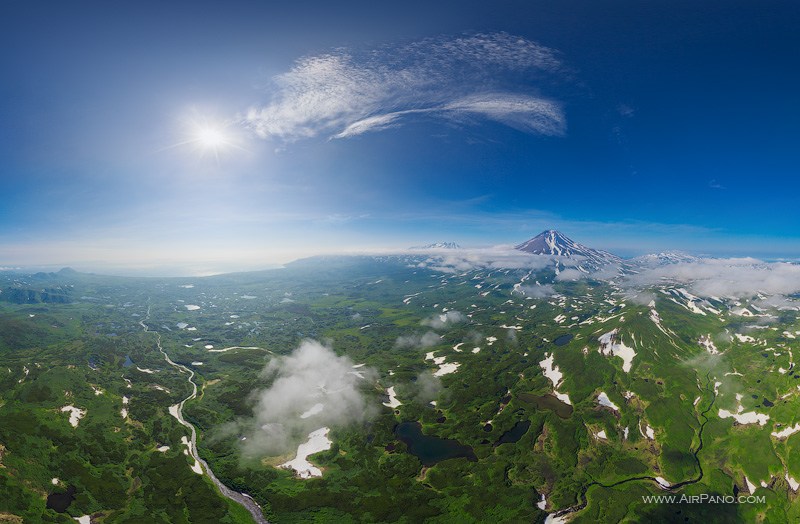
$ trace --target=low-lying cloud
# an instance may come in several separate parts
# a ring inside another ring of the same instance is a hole
[[[567,266],[574,266],[580,263],[580,260],[563,257],[546,255],[538,255],[527,253],[514,249],[510,246],[497,246],[493,248],[453,250],[455,252],[433,255],[429,256],[426,260],[420,263],[418,267],[425,267],[429,269],[445,273],[457,273],[480,269],[524,269],[537,270],[552,266],[557,262]]]
[[[526,296],[534,298],[544,298],[552,296],[557,293],[552,284],[545,284],[543,285],[534,285],[520,286],[515,289],[515,291]]]
[[[339,50],[298,60],[291,69],[275,78],[273,95],[269,103],[249,109],[243,119],[244,124],[262,138],[291,141],[320,135],[340,139],[391,128],[413,119],[441,119],[463,123],[481,120],[490,120],[530,133],[558,136],[565,133],[566,120],[560,103],[532,93],[532,83],[559,70],[561,65],[554,51],[533,41],[503,33],[490,33],[450,38],[427,39],[402,46],[389,46],[365,52]]]
[[[462,313],[456,310],[451,310],[444,313],[436,314],[422,321],[422,324],[433,328],[434,329],[442,329],[464,321],[468,318]]]
[[[401,336],[396,339],[395,347],[399,349],[410,348],[424,348],[431,347],[439,343],[441,339],[440,335],[432,331],[429,331],[423,334],[414,334]]]
[[[354,370],[352,361],[348,357],[336,355],[331,348],[314,340],[305,340],[290,355],[273,358],[262,371],[262,377],[272,382],[268,387],[254,391],[251,396],[255,401],[252,418],[241,420],[226,428],[228,432],[246,436],[240,443],[244,457],[276,456],[291,451],[300,443],[305,441],[309,433],[323,426],[335,428],[363,422],[377,412],[377,407],[369,403],[363,392],[364,386],[374,381],[378,374],[370,368],[362,367]]]
[[[425,404],[433,400],[436,400],[440,394],[444,389],[440,378],[435,376],[432,372],[426,371],[421,373],[413,384],[409,386],[414,391],[414,400],[419,403]]]
[[[667,283],[683,284],[694,293],[703,297],[751,297],[760,293],[771,295],[788,295],[800,293],[800,265],[782,262],[768,263],[753,258],[732,258],[728,259],[702,259],[692,262],[669,264],[653,268],[647,268],[637,274],[627,276],[620,281],[625,287],[640,288]]]

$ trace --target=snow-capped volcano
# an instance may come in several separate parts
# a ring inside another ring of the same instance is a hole
[[[460,249],[461,247],[460,245],[454,242],[438,242],[422,246],[416,246],[410,249]]]
[[[552,255],[585,260],[581,265],[586,269],[595,269],[608,264],[619,264],[623,261],[619,257],[608,252],[587,247],[572,240],[556,230],[546,230],[531,239],[516,246],[515,249],[533,254]]]

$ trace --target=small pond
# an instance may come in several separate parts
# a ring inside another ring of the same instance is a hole
[[[519,421],[509,430],[503,433],[495,445],[499,445],[507,443],[515,443],[522,438],[531,426],[530,420],[525,420],[523,421]]]
[[[544,410],[551,411],[561,418],[565,419],[570,417],[573,412],[573,407],[570,405],[563,402],[553,395],[548,393],[544,395],[535,395],[531,393],[519,393],[519,399],[525,403],[532,405],[538,410]]]
[[[76,488],[73,486],[69,486],[66,492],[55,492],[48,495],[46,502],[46,507],[60,513],[66,512],[67,509],[75,499]]]
[[[574,334],[564,334],[556,338],[553,342],[556,346],[563,346],[567,344],[574,338]]]
[[[420,423],[415,421],[406,421],[397,425],[395,429],[395,436],[407,445],[409,452],[418,458],[426,466],[430,466],[444,460],[462,457],[472,461],[478,461],[472,448],[462,444],[457,441],[424,434]]]

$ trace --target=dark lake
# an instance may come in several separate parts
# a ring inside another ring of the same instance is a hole
[[[573,334],[564,334],[556,338],[553,342],[556,346],[563,346],[570,342],[574,336]]]
[[[531,423],[528,419],[523,421],[519,421],[509,430],[502,434],[496,444],[497,445],[508,443],[515,443],[521,439],[531,426]]]
[[[544,395],[535,395],[531,393],[519,393],[519,399],[524,402],[532,405],[537,409],[551,411],[561,418],[569,418],[572,414],[573,410],[572,406],[563,402],[553,395],[548,393]]]
[[[125,368],[133,366],[133,361],[131,360],[129,355],[126,355],[125,360],[123,364],[123,368],[124,366]]]
[[[73,486],[69,486],[66,492],[58,492],[48,495],[46,503],[46,507],[60,513],[65,512],[75,498],[76,488]]]
[[[470,446],[462,445],[457,441],[423,434],[421,424],[415,421],[407,421],[399,424],[395,429],[395,436],[407,445],[409,453],[419,458],[423,465],[430,466],[447,459],[463,457],[471,461],[478,461]]]

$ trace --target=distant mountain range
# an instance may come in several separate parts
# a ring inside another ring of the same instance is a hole
[[[613,265],[624,266],[624,269],[631,269],[636,266],[656,266],[681,263],[692,263],[701,259],[685,253],[677,252],[664,252],[644,255],[631,259],[624,259],[607,251],[592,248],[576,242],[557,230],[549,229],[524,242],[514,246],[515,249],[529,254],[556,256],[576,260],[575,267],[583,272],[596,271],[604,266]],[[454,242],[437,242],[421,246],[413,246],[412,250],[438,250],[442,249],[453,250],[461,249],[460,245]]]
[[[437,242],[421,246],[415,246],[410,249],[461,249],[460,245],[454,242]]]
[[[661,252],[656,254],[647,254],[631,259],[631,262],[641,265],[650,266],[656,266],[681,263],[689,263],[698,262],[699,258],[685,253],[677,252]]]

